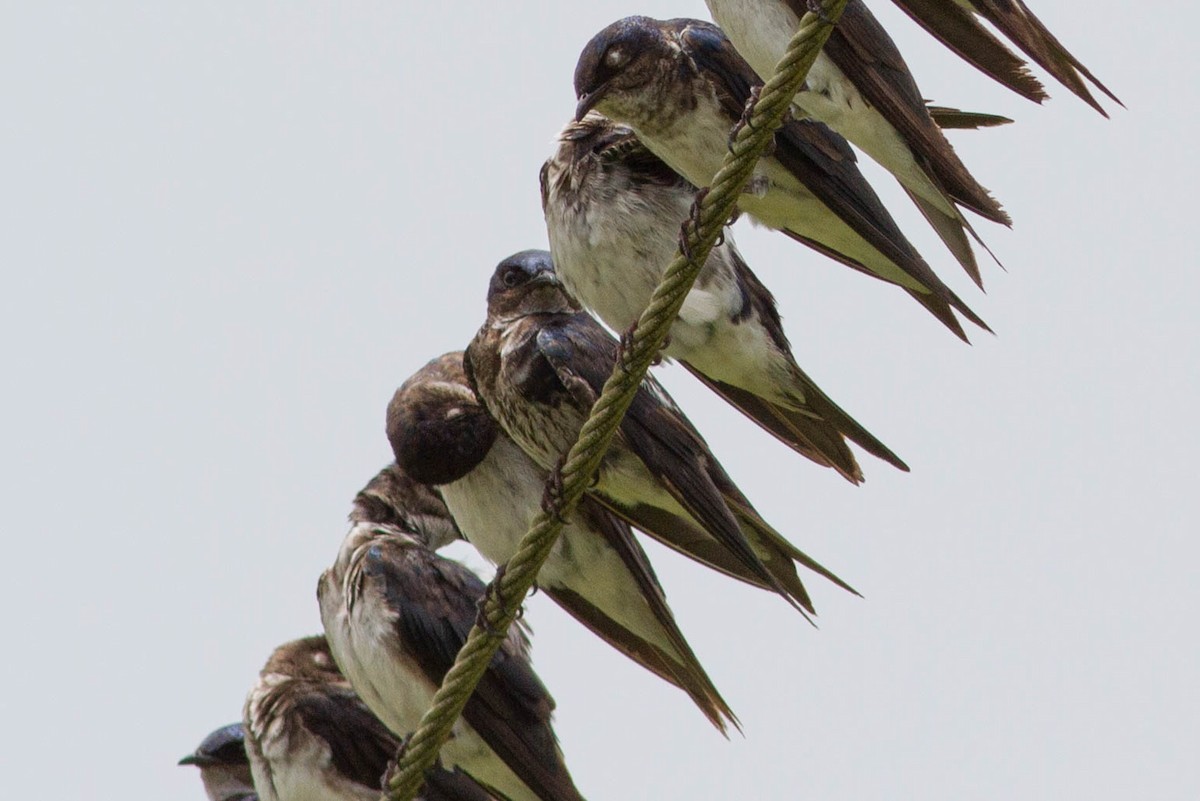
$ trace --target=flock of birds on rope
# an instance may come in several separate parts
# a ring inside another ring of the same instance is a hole
[[[617,357],[619,344],[589,312],[613,330],[626,330],[637,320],[677,249],[679,227],[726,154],[731,134],[809,8],[807,0],[706,0],[717,23],[628,17],[601,30],[583,49],[573,79],[579,105],[540,174],[550,251],[526,250],[500,261],[487,288],[487,319],[467,348],[432,360],[400,386],[387,409],[387,433],[396,458],[354,500],[348,536],[317,589],[324,634],[281,645],[269,658],[244,706],[244,721],[214,731],[181,764],[197,765],[212,801],[376,799],[402,738],[416,727],[474,622],[485,584],[467,568],[435,551],[461,537],[497,566],[508,562],[542,502],[545,480],[575,439]],[[963,209],[1007,226],[1009,217],[959,160],[941,130],[1002,124],[1005,118],[927,105],[896,47],[862,0],[850,0],[738,205],[740,212],[852,268],[901,287],[956,335],[966,340],[960,317],[986,330],[986,324],[942,282],[909,243],[856,166],[852,143],[894,175],[969,276],[981,282],[971,240],[979,241]],[[686,641],[631,526],[721,573],[778,593],[804,615],[814,612],[797,564],[851,592],[850,586],[787,540],[761,518],[663,387],[648,376],[638,391],[601,470],[538,577],[539,588],[601,639],[687,694],[719,731],[738,722]],[[791,449],[857,483],[863,474],[846,440],[902,470],[906,464],[824,393],[793,359],[772,295],[743,261],[728,230],[709,257],[671,329],[666,354]],[[494,658],[420,793],[424,801],[580,801],[551,727],[552,699],[530,665],[527,631],[517,625]],[[1003,85],[1038,103],[1047,95],[1022,60],[994,35],[995,30],[1103,115],[1087,84],[1119,102],[1018,0],[893,0],[943,44]]]

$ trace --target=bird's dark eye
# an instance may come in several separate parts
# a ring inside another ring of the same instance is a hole
[[[509,288],[515,287],[521,282],[522,272],[518,269],[512,269],[505,272],[502,276],[502,281],[505,286]]]
[[[627,56],[624,50],[619,47],[611,47],[605,54],[603,58],[604,65],[610,69],[616,70],[625,65],[627,61]]]

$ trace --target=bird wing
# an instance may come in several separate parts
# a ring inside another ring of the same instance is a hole
[[[296,701],[295,707],[306,728],[325,742],[329,747],[333,768],[347,780],[374,790],[380,790],[381,779],[390,761],[396,754],[399,741],[349,687],[340,688],[332,687],[320,692],[307,693]]]
[[[653,480],[657,480],[695,520],[756,576],[774,587],[773,579],[752,548],[708,475],[708,467],[716,461],[701,437],[662,387],[648,375],[643,381],[620,425],[620,443],[641,461]],[[561,384],[579,400],[599,395],[618,355],[618,343],[588,315],[580,313],[540,327],[535,341],[541,355],[554,370]],[[580,408],[586,415],[589,404]]]
[[[890,264],[925,289],[904,288],[963,340],[967,339],[954,318],[952,308],[987,331],[991,329],[937,276],[903,234],[857,166],[856,156],[847,141],[822,123],[807,119],[787,121],[776,133],[773,157],[854,233],[884,257]],[[699,73],[706,75],[721,105],[732,118],[738,119],[760,81],[717,26],[695,20],[672,20],[665,24],[673,27],[682,47]],[[786,234],[850,267],[878,278],[878,271],[809,237],[785,228]]]
[[[516,628],[508,641],[498,650],[464,710],[463,717],[523,783],[546,801],[582,801],[563,763],[549,719],[555,703],[524,655],[527,643]],[[368,553],[363,571],[384,583],[388,605],[396,615],[396,626],[407,654],[434,684],[440,684],[477,619],[477,603],[487,590],[483,582],[464,566],[419,548],[387,549],[377,546]]]
[[[1092,95],[1087,85],[1087,80],[1112,100],[1120,105],[1121,101],[1076,58],[1061,43],[1032,12],[1022,0],[971,0],[971,4],[981,16],[993,25],[1028,56],[1054,76],[1058,81],[1104,116],[1109,116]]]
[[[725,732],[726,720],[737,726],[737,719],[708,676],[678,626],[651,563],[625,521],[592,498],[585,496],[576,513],[578,520],[592,532],[601,536],[622,561],[639,594],[643,598],[674,652],[667,651],[655,643],[645,639],[568,589],[560,587],[543,588],[571,614],[596,634],[633,660],[685,691],[719,730]]]
[[[1049,97],[1043,86],[1029,71],[1027,65],[979,22],[972,13],[951,0],[893,0],[904,12],[952,51],[987,75],[1016,93],[1036,103],[1044,102]]]
[[[495,801],[494,797],[469,776],[458,769],[451,770],[435,767],[426,772],[425,784],[418,796],[418,801]]]
[[[953,200],[988,219],[1010,225],[1010,219],[986,190],[974,179],[930,115],[915,81],[901,54],[891,38],[863,3],[853,0],[846,7],[823,50],[847,76],[867,101],[883,115],[917,157],[922,167]],[[785,0],[798,13],[805,0]]]

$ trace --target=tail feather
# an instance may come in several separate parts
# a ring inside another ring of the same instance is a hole
[[[775,403],[743,389],[707,376],[684,360],[682,365],[713,391],[769,433],[802,455],[820,465],[832,468],[852,483],[859,484],[864,478],[861,468],[845,441],[849,439],[873,455],[904,471],[910,470],[899,457],[832,401],[798,367],[796,379],[803,389],[804,399],[796,403],[807,405],[807,410]]]
[[[977,262],[961,216],[948,214],[913,191],[906,189],[908,195],[971,279],[982,289],[983,285],[981,273]]]
[[[999,115],[980,112],[971,112],[949,107],[934,105],[927,105],[927,109],[934,121],[944,130],[953,129],[976,129],[1001,126],[1013,123],[1012,119]]]
[[[738,720],[713,683],[679,627],[648,557],[626,524],[593,499],[585,498],[576,513],[587,519],[594,531],[599,532],[618,555],[654,620],[653,631],[637,631],[617,621],[579,596],[561,599],[548,586],[547,591],[574,616],[612,645],[662,678],[684,690],[719,731],[727,737],[727,721],[740,731]],[[645,622],[636,628],[645,629]]]
[[[764,556],[763,561],[771,567],[779,580],[787,586],[796,585],[798,593],[803,593],[805,607],[810,613],[816,614],[807,592],[795,569],[796,562],[856,596],[863,597],[856,589],[791,543],[767,523],[751,508],[739,502],[734,498],[729,498],[728,503],[743,526],[756,534],[755,542],[763,549],[771,551],[771,557]]]
[[[971,12],[948,0],[893,0],[893,2],[944,45],[985,74],[1023,97],[1040,104],[1049,97],[1040,81],[1030,73],[1027,64],[1010,50],[989,31],[981,25]]]
[[[1087,80],[1113,101],[1124,107],[1123,103],[1078,60],[1061,43],[1028,8],[1021,0],[1000,5],[993,0],[973,0],[973,4],[981,15],[993,25],[1029,57],[1045,69],[1057,80],[1103,116],[1108,117],[1107,113],[1089,90]]]
[[[740,722],[709,678],[672,618],[668,622],[658,619],[664,624],[661,633],[667,635],[675,655],[641,638],[603,612],[577,593],[565,587],[543,586],[542,590],[579,622],[621,652],[662,679],[684,691],[713,725],[724,735],[728,736],[727,728],[730,723],[740,731]]]
[[[779,405],[743,389],[709,377],[687,362],[679,362],[699,380],[758,425],[792,449],[821,466],[831,468],[856,485],[863,480],[861,468],[839,432],[823,420]]]

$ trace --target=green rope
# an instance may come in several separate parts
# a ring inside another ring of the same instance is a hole
[[[483,614],[487,627],[474,626],[418,727],[397,755],[397,766],[390,774],[384,801],[412,801],[423,783],[425,772],[435,763],[438,753],[517,615],[542,566],[556,542],[564,523],[590,484],[646,372],[660,350],[684,300],[728,219],[734,214],[736,202],[772,138],[845,5],[846,0],[821,0],[821,14],[807,13],[773,75],[763,88],[746,124],[739,128],[724,162],[700,203],[694,220],[685,224],[683,246],[672,262],[621,353],[574,446],[569,451],[557,479],[551,476],[552,510],[540,512],[501,575],[489,587]]]

